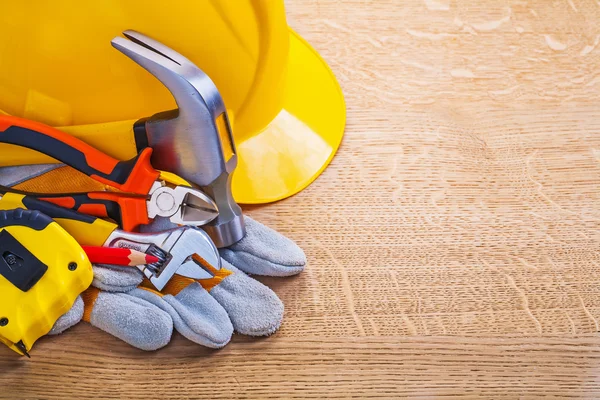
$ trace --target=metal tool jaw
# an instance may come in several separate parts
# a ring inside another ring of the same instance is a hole
[[[208,196],[200,190],[192,187],[181,186],[169,187],[162,182],[156,181],[150,191],[150,198],[147,203],[148,207],[148,216],[151,220],[158,216],[169,218],[171,222],[181,225],[189,225],[202,226],[214,220],[219,215],[218,208],[213,199]]]
[[[147,234],[125,232],[120,230],[115,230],[105,242],[104,246],[134,249],[161,258],[161,262],[144,266],[138,266],[140,270],[158,290],[162,290],[175,274],[194,279],[210,279],[214,276],[210,269],[216,271],[221,269],[221,260],[218,250],[210,238],[204,231],[191,227],[181,227],[157,233]],[[207,263],[209,267],[205,266],[203,262]]]
[[[210,196],[216,201],[220,215],[205,228],[218,247],[225,247],[235,243],[245,236],[245,228],[241,209],[234,199],[231,190],[231,176],[237,165],[238,160],[230,123],[223,100],[217,88],[209,77],[188,59],[164,45],[135,31],[128,30],[123,33],[126,38],[117,37],[112,40],[112,45],[153,75],[166,86],[175,99],[178,106],[177,110],[161,113],[137,123],[135,129],[145,130],[149,144],[154,150],[152,162],[155,167],[173,172],[201,187]]]

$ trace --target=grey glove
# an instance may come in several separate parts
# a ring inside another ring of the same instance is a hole
[[[306,257],[300,248],[290,240],[246,216],[247,235],[238,243],[221,251],[224,274],[218,284],[199,281],[189,285],[176,294],[161,294],[138,287],[142,281],[142,276],[137,269],[103,266],[95,266],[93,286],[103,291],[97,291],[93,302],[86,298],[86,316],[90,323],[136,347],[148,350],[158,349],[168,343],[174,326],[179,332],[192,341],[210,347],[222,347],[228,342],[233,329],[242,334],[256,336],[273,334],[282,324],[284,306],[273,291],[241,272],[269,276],[288,276],[300,273],[306,265]],[[46,173],[59,165],[0,168],[0,184],[10,186]],[[83,314],[82,302],[77,302],[71,311],[58,321],[51,333],[56,334],[79,322]],[[142,231],[160,231],[175,226],[166,219],[157,219],[151,225],[144,227]],[[202,287],[203,282],[209,291]]]
[[[94,279],[93,286],[97,289],[90,289],[84,293],[87,320],[93,325],[134,346],[144,350],[155,350],[166,345],[170,341],[173,327],[186,338],[201,345],[212,348],[221,348],[228,343],[233,333],[233,327],[224,309],[196,282],[189,282],[177,293],[163,293],[141,286],[143,277],[139,270],[132,268],[102,265],[94,267]]]
[[[100,329],[142,350],[156,350],[167,345],[171,339],[173,327],[186,338],[201,345],[212,348],[222,348],[229,342],[233,332],[233,327],[225,310],[197,282],[193,282],[175,295],[159,293],[139,286],[144,278],[136,268],[101,265],[94,265],[94,278],[93,287],[84,292],[85,303],[80,295],[72,308],[57,321],[49,334],[54,335],[59,334],[78,323],[83,319]]]
[[[248,234],[237,243],[227,248],[219,249],[222,258],[248,274],[255,275],[285,277],[302,273],[307,263],[305,254],[293,241],[248,217],[244,217]]]
[[[246,335],[257,336],[269,335],[278,330],[282,323],[284,310],[283,304],[273,291],[259,282],[247,276],[244,272],[266,276],[290,276],[300,273],[306,265],[306,257],[302,250],[292,241],[280,234],[246,216],[247,235],[239,242],[228,248],[220,250],[224,269],[233,272],[218,285],[211,289],[210,293],[227,312],[236,332]],[[157,232],[175,227],[167,218],[157,218],[151,224],[141,228],[141,232]]]

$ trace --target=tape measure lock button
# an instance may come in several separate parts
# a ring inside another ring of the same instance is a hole
[[[44,275],[48,271],[48,266],[42,262],[11,234],[6,230],[0,231],[0,274],[12,284],[20,290],[24,292],[29,291]]]

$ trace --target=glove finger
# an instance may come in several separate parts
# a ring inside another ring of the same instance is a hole
[[[159,307],[170,315],[177,331],[189,340],[198,344],[211,348],[222,348],[229,342],[233,333],[233,327],[227,313],[219,304],[199,283],[193,282],[175,295],[168,294],[161,297],[146,289],[135,289],[131,294],[154,304]]]
[[[226,261],[223,261],[223,268],[233,272],[210,290],[211,294],[227,312],[236,332],[251,336],[268,336],[277,331],[281,325],[284,313],[284,305],[274,292],[266,286],[244,274]]]
[[[57,335],[62,333],[66,330],[79,323],[82,319],[84,312],[84,303],[81,297],[82,296],[78,296],[71,309],[57,320],[50,332],[49,331],[48,335]]]
[[[94,326],[110,334],[139,349],[149,351],[157,350],[167,345],[171,340],[173,329],[173,322],[170,315],[151,303],[125,293],[115,293],[101,292],[97,289],[92,288],[87,290],[83,295],[85,306],[84,320],[88,321]]]
[[[245,237],[237,243],[227,248],[219,250],[222,258],[248,274],[271,276],[288,276],[295,275],[303,271],[307,262],[304,252],[291,240],[272,229],[246,216],[245,219],[247,233]]]
[[[92,286],[93,286],[99,289],[110,292],[122,292],[127,293],[134,289],[142,283],[143,279],[143,275],[137,268],[131,267],[125,267],[101,264],[93,265],[94,275]]]
[[[0,185],[11,187],[33,178],[40,176],[56,168],[61,166],[61,164],[43,164],[39,165],[30,165],[11,167],[6,167],[0,168]]]

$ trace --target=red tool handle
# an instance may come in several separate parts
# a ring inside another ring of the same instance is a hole
[[[33,121],[11,116],[0,115],[0,142],[25,147],[40,152],[74,168],[100,182],[116,188],[124,192],[147,195],[153,184],[159,177],[160,173],[151,166],[150,161],[152,149],[147,147],[131,160],[125,161],[120,161],[111,157],[80,140],[66,133],[46,125]]]
[[[127,231],[135,231],[137,227],[150,223],[148,216],[147,201],[147,196],[138,196],[112,192],[92,192],[88,193],[62,194],[29,194],[30,197],[34,196],[40,200],[48,202],[89,215],[102,218],[110,218],[122,228]]]

